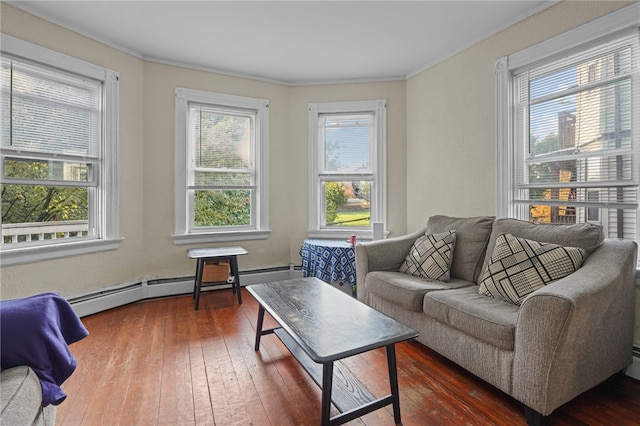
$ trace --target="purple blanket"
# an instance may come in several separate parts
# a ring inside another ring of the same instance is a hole
[[[67,301],[56,293],[45,293],[25,298],[10,300],[0,302],[0,347],[1,359],[0,366],[2,370],[21,365],[30,366],[38,376],[42,385],[43,406],[60,404],[66,397],[60,386],[76,369],[76,359],[67,346],[87,336],[88,332]]]

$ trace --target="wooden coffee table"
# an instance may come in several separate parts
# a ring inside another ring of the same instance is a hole
[[[315,381],[322,389],[322,425],[339,425],[386,406],[392,404],[396,424],[401,423],[395,351],[395,343],[414,338],[419,335],[416,331],[373,309],[317,278],[302,278],[282,281],[251,285],[246,288],[260,304],[257,323],[255,350],[259,350],[261,336],[275,333]],[[374,397],[338,360],[381,347],[386,347],[391,394],[380,398]],[[262,330],[265,310],[277,321],[280,327]],[[331,418],[330,409],[332,401],[340,414]]]

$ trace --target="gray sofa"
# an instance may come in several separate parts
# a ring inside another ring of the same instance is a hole
[[[40,380],[34,371],[29,366],[19,366],[4,370],[0,374],[0,424],[5,425],[24,425],[53,426],[55,422],[56,407],[52,404],[42,408],[42,392]]]
[[[457,218],[434,216],[429,219],[426,228],[408,235],[356,245],[357,295],[359,300],[417,330],[419,334],[418,341],[461,366],[524,404],[527,420],[530,424],[542,423],[553,410],[632,364],[634,279],[636,268],[637,245],[632,241],[603,239],[602,227],[587,224],[565,225],[537,225],[513,219],[495,219],[491,217]],[[492,255],[498,236],[504,233],[531,240],[583,248],[587,256],[578,270],[531,293],[519,305],[480,294],[478,283]],[[429,280],[398,271],[419,236],[455,230],[456,236],[448,282]]]

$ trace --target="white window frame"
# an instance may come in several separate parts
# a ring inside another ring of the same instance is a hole
[[[351,235],[355,234],[357,238],[366,240],[373,239],[373,223],[382,223],[385,235],[388,233],[386,227],[387,219],[386,192],[386,115],[387,103],[385,99],[374,100],[339,102],[313,103],[308,105],[309,170],[309,225],[308,234],[310,238],[346,239]],[[373,187],[370,203],[370,227],[340,227],[340,229],[330,229],[322,227],[323,196],[322,189],[323,180],[320,175],[323,145],[318,131],[320,116],[327,113],[347,114],[372,113],[374,118],[374,127],[375,139],[372,143],[371,152],[371,166]]]
[[[118,179],[119,123],[119,74],[114,71],[1,33],[1,53],[97,80],[102,82],[103,92],[102,118],[103,122],[100,151],[101,156],[97,178],[97,190],[96,211],[90,213],[95,219],[97,229],[94,237],[75,241],[73,239],[47,240],[40,244],[33,242],[26,246],[11,247],[11,245],[3,244],[0,256],[0,266],[5,266],[100,252],[118,249],[122,240],[119,234],[119,183]]]
[[[514,189],[516,184],[515,153],[513,132],[514,126],[512,84],[512,76],[514,71],[550,58],[587,48],[594,43],[601,42],[610,36],[633,29],[637,31],[640,24],[640,4],[636,3],[533,46],[497,60],[494,67],[495,87],[495,109],[496,157],[497,172],[496,177],[496,211],[498,217],[526,218],[527,206],[519,205],[514,202]],[[638,105],[640,102],[635,101],[634,117],[640,116]],[[633,124],[636,132],[640,122],[636,119]],[[636,229],[640,229],[639,224],[636,224]]]
[[[269,118],[269,104],[267,100],[181,88],[175,88],[175,146],[174,231],[173,238],[175,244],[184,244],[249,240],[266,239],[270,236],[268,206],[269,195],[268,190]],[[209,228],[198,230],[193,228],[193,203],[189,202],[190,161],[191,161],[188,131],[188,112],[190,103],[195,103],[228,109],[249,110],[255,112],[255,135],[253,139],[255,158],[255,195],[252,200],[252,226],[246,228],[213,230]]]

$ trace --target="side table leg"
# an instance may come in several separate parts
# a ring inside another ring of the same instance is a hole
[[[332,392],[333,368],[333,362],[329,362],[324,364],[323,363],[322,404],[321,425],[325,426],[329,425],[330,417],[331,400]]]
[[[204,265],[206,260],[200,257],[197,261],[196,274],[194,286],[195,310],[198,310],[200,294],[201,290],[203,274]]]
[[[237,293],[238,304],[242,304],[242,300],[239,273],[237,260],[237,256],[231,256],[230,260],[230,264],[231,272],[234,277],[234,281],[233,286],[234,289]]]
[[[196,291],[198,279],[198,275],[200,268],[200,260],[198,259],[196,259],[196,268],[194,276],[194,284],[192,298],[196,299],[195,298]]]
[[[260,350],[259,349],[261,337],[265,311],[264,307],[261,305],[259,305],[258,319],[257,320],[256,335],[254,349],[256,351]]]
[[[396,345],[393,344],[386,346],[388,364],[390,387],[393,400],[392,402],[394,415],[394,420],[396,424],[401,424],[401,418],[399,396],[399,392],[396,361],[395,346]]]

